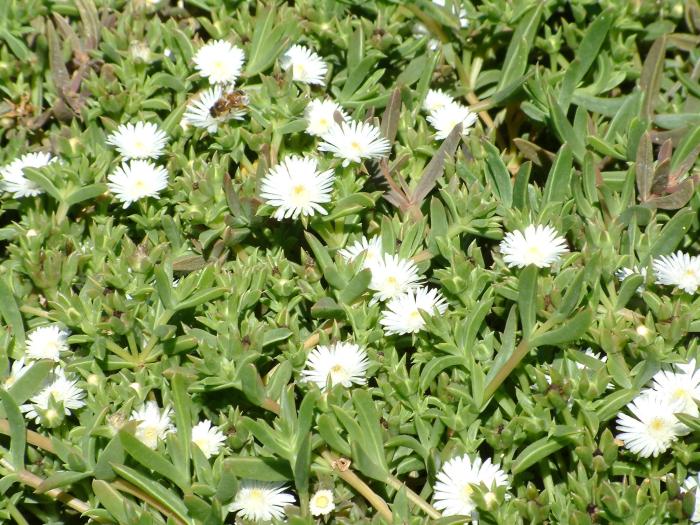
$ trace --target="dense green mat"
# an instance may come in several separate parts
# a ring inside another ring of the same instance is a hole
[[[700,6],[697,0],[277,1],[195,0],[0,0],[0,523],[32,524],[116,523],[121,525],[254,523],[325,524],[674,524],[700,520],[695,504],[700,466],[700,372],[696,371],[700,325],[700,234],[697,161],[700,145]]]

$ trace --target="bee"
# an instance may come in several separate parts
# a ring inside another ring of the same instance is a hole
[[[235,90],[228,93],[224,93],[213,105],[210,110],[211,116],[216,118],[225,116],[233,112],[237,112],[245,109],[249,103],[249,99],[243,90]]]

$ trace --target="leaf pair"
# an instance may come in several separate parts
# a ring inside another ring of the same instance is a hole
[[[686,173],[691,169],[700,153],[700,130],[695,130],[679,147],[675,159],[672,158],[672,144],[670,138],[661,145],[656,164],[653,160],[653,148],[649,132],[643,134],[638,144],[635,166],[637,186],[641,203],[646,207],[672,210],[681,208],[686,205],[692,196],[699,176]]]

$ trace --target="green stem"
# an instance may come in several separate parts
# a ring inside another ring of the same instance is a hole
[[[65,201],[61,201],[57,209],[55,217],[56,225],[60,225],[66,218],[69,206]]]
[[[156,357],[150,355],[153,349],[158,342],[158,338],[154,333],[149,339],[146,347],[143,351],[140,356],[140,362],[143,364],[148,363],[150,358]],[[167,324],[167,323],[174,314],[175,312],[167,308],[161,315],[158,319],[155,324],[154,329],[161,325]]]
[[[491,397],[504,381],[528,353],[530,349],[527,340],[522,340],[517,347],[512,355],[495,376],[486,386],[483,399],[483,405],[484,407]]]
[[[50,439],[31,430],[26,430],[26,439],[27,443],[54,454],[55,452],[53,445]],[[11,434],[9,422],[7,419],[0,419],[0,434],[10,436]]]
[[[409,500],[424,511],[430,518],[436,520],[441,518],[441,513],[436,510],[425,500],[419,495],[407,487],[398,479],[390,475],[387,480],[387,483],[395,489],[398,490],[405,487],[406,494]]]
[[[23,305],[19,308],[21,312],[44,318],[49,319],[51,318],[49,313],[41,309],[25,305]]]
[[[338,462],[340,458],[329,451],[325,449],[321,454],[323,458],[327,461],[328,465],[335,473],[368,501],[377,511],[382,518],[389,524],[393,523],[393,515],[385,500],[378,495],[360,478],[349,468],[340,468]]]
[[[82,514],[90,510],[89,504],[57,488],[44,492],[45,495],[63,503]],[[17,474],[19,481],[23,484],[31,487],[36,490],[45,480],[26,470],[16,470],[6,459],[0,459],[0,465],[10,472]]]
[[[111,486],[117,490],[127,493],[141,500],[151,506],[170,519],[175,523],[179,525],[186,525],[186,523],[158,501],[137,487],[126,481],[121,479],[117,479],[111,482]]]
[[[106,339],[106,345],[108,350],[109,350],[123,359],[128,362],[134,362],[134,356],[129,354],[113,341],[110,339]]]
[[[7,507],[10,515],[15,521],[19,525],[29,525],[29,522],[27,522],[15,505],[14,506],[11,502],[7,502],[8,507]]]

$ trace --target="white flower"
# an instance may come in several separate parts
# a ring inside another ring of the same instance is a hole
[[[124,203],[122,208],[126,208],[136,201],[148,197],[157,197],[160,191],[166,188],[168,183],[168,173],[165,168],[155,165],[149,161],[143,160],[134,160],[123,163],[109,175],[107,185],[110,191],[115,194],[116,198]]]
[[[148,122],[138,122],[135,124],[124,124],[119,126],[108,138],[106,143],[114,146],[125,159],[140,158],[157,158],[163,153],[167,140],[167,136],[156,124]]]
[[[369,361],[365,350],[358,345],[346,342],[337,342],[329,347],[320,345],[308,354],[306,365],[306,369],[302,371],[304,381],[316,383],[321,390],[325,390],[329,377],[331,386],[340,384],[347,388],[351,387],[353,383],[361,385],[366,383],[366,372],[369,365]]]
[[[440,109],[450,104],[454,103],[453,97],[441,90],[434,90],[429,90],[423,103],[423,109],[431,113]]]
[[[193,58],[195,65],[195,69],[198,70],[201,76],[208,79],[211,84],[226,84],[233,85],[240,74],[245,58],[244,53],[242,49],[226,41],[221,40],[217,40],[206,44],[199,49]]]
[[[286,486],[278,483],[249,480],[245,480],[241,483],[233,503],[229,507],[229,512],[237,512],[239,517],[249,520],[262,521],[280,520],[284,518],[284,507],[292,504],[296,501],[293,495],[285,492]]]
[[[311,101],[307,106],[305,110],[305,118],[307,122],[306,132],[313,136],[324,136],[332,126],[336,123],[335,116],[336,111],[340,114],[342,120],[346,121],[349,117],[340,105],[333,101],[328,99],[324,100],[317,99]]]
[[[676,253],[669,256],[662,256],[652,262],[653,270],[656,277],[656,283],[664,285],[672,285],[677,287],[690,294],[694,294],[700,285],[700,257],[696,256],[691,256],[678,250]]]
[[[693,514],[690,518],[690,521],[696,523],[700,522],[700,494],[698,491],[698,486],[700,486],[700,473],[693,476],[689,476],[685,481],[683,485],[683,489],[687,492],[694,492],[695,500],[695,505]]]
[[[71,415],[71,410],[79,409],[86,404],[83,400],[86,392],[77,386],[77,380],[66,376],[62,369],[58,369],[54,372],[53,381],[36,395],[30,398],[31,404],[27,404],[20,406],[21,411],[26,413],[26,417],[37,421],[41,420],[40,411],[48,410],[52,399],[56,403],[62,403],[65,416]]]
[[[210,133],[214,133],[218,130],[218,126],[231,119],[241,120],[246,113],[245,109],[234,109],[220,113],[215,110],[216,103],[227,93],[222,87],[217,85],[201,92],[189,102],[183,115],[181,123],[182,128],[191,125],[199,128],[206,129]]]
[[[369,268],[374,264],[378,262],[383,255],[382,240],[381,236],[376,236],[368,240],[364,235],[360,240],[338,252],[347,262],[351,262],[364,254],[363,268]]]
[[[194,444],[200,449],[207,458],[218,454],[224,443],[226,438],[219,428],[213,427],[211,421],[205,419],[192,428],[191,439]]]
[[[523,267],[533,264],[540,268],[548,267],[558,261],[562,254],[568,252],[565,239],[558,235],[557,231],[549,226],[542,226],[528,225],[523,232],[519,231],[507,233],[505,237],[500,244],[500,248],[505,263],[510,267]]]
[[[17,382],[16,381],[24,375],[30,367],[29,365],[25,364],[25,359],[22,357],[12,363],[9,376],[5,379],[3,383],[5,388],[8,389]]]
[[[0,168],[0,188],[5,191],[14,194],[15,197],[20,198],[30,196],[35,196],[43,193],[43,190],[36,184],[25,177],[23,169],[28,167],[35,168],[41,168],[46,166],[55,160],[49,153],[41,152],[24,154],[23,156]]]
[[[155,449],[159,440],[164,439],[166,435],[174,431],[174,428],[171,422],[171,409],[166,409],[161,412],[156,402],[152,401],[148,401],[141,409],[133,411],[131,415],[130,420],[139,422],[135,432],[135,436],[151,449]]]
[[[675,412],[680,412],[688,414],[694,417],[698,416],[699,412],[696,400],[700,401],[700,370],[695,369],[695,362],[693,359],[688,365],[684,365],[679,372],[664,370],[658,372],[652,377],[653,382],[651,389],[666,400],[667,405],[675,406]]]
[[[324,77],[327,71],[327,66],[320,56],[305,46],[297,45],[293,45],[283,56],[280,63],[282,68],[286,71],[292,68],[292,77],[294,81],[310,84],[325,85]]]
[[[615,271],[615,275],[621,283],[623,281],[628,277],[634,275],[640,275],[646,280],[647,273],[647,269],[645,267],[639,268],[637,265],[632,268],[622,267]],[[636,289],[637,293],[641,294],[645,289],[644,282]]]
[[[375,291],[375,300],[389,300],[411,289],[419,286],[421,280],[416,266],[411,260],[402,258],[397,255],[383,254],[370,266],[372,277],[368,288]]]
[[[310,498],[309,505],[310,512],[314,516],[329,515],[335,508],[335,504],[333,500],[333,493],[331,490],[323,489],[324,490],[319,490]]]
[[[436,478],[436,483],[434,487],[433,504],[436,510],[442,511],[442,516],[469,516],[476,520],[476,504],[471,497],[474,492],[474,485],[485,484],[489,489],[494,490],[499,486],[508,486],[509,482],[505,472],[499,466],[492,463],[490,458],[483,462],[479,457],[473,460],[466,454],[452,459],[445,463]]]
[[[421,314],[435,315],[436,310],[440,315],[444,314],[447,308],[447,302],[439,291],[424,286],[407,292],[394,298],[388,302],[380,320],[387,335],[397,334],[416,333],[423,329],[426,323]]]
[[[56,325],[49,325],[36,328],[27,336],[25,357],[29,360],[34,359],[49,359],[56,362],[59,362],[60,353],[69,350],[67,339],[69,333]]]
[[[438,109],[431,112],[427,118],[428,121],[436,131],[435,138],[439,140],[445,139],[452,131],[456,125],[462,124],[462,135],[465,136],[469,134],[471,128],[477,121],[477,114],[472,112],[469,108],[462,105],[456,102],[452,102]]]
[[[388,156],[391,147],[389,141],[381,136],[379,128],[369,123],[352,121],[333,125],[328,131],[319,145],[319,151],[331,152],[335,157],[343,159],[343,166],[347,166],[351,162],[360,162],[364,159],[376,159]]]
[[[687,427],[679,422],[674,415],[675,410],[673,406],[669,406],[667,399],[653,392],[644,392],[627,405],[627,409],[634,414],[634,418],[622,412],[618,414],[617,424],[620,434],[616,437],[623,441],[626,448],[642,457],[657,456],[665,451],[678,436],[687,432]]]
[[[324,216],[327,212],[321,204],[329,202],[334,180],[334,170],[318,171],[317,160],[310,157],[303,157],[292,155],[287,157],[279,164],[271,169],[262,181],[261,190],[261,197],[268,204],[277,208],[273,216],[279,220],[290,217],[295,219],[301,215],[306,216],[312,216],[317,212]]]

